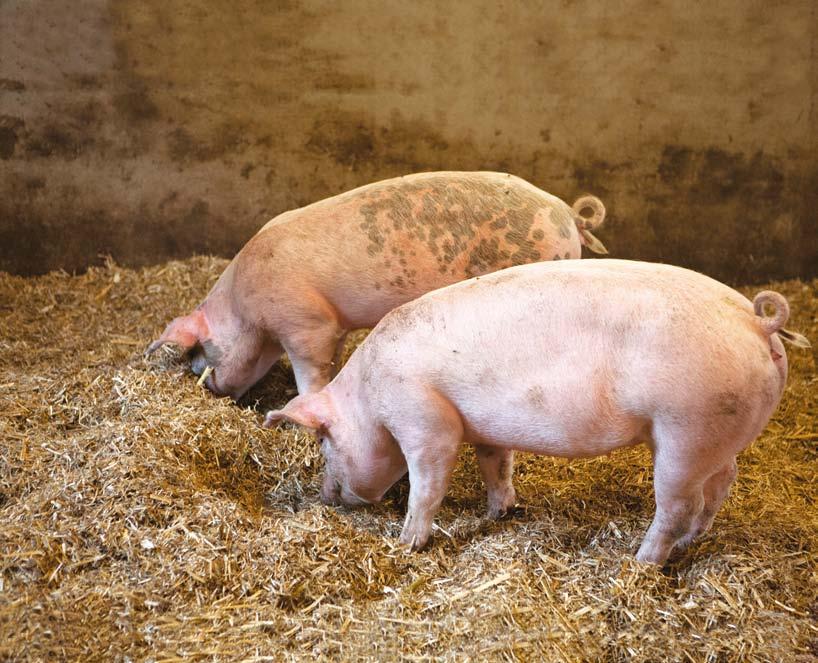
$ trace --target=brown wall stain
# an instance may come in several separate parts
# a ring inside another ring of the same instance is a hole
[[[57,268],[79,270],[107,255],[133,266],[204,252],[231,256],[267,219],[284,211],[377,179],[423,170],[488,169],[510,171],[569,201],[586,191],[602,197],[610,214],[599,234],[614,256],[671,262],[690,266],[732,283],[818,274],[818,138],[815,111],[818,77],[815,43],[818,24],[812,3],[790,0],[775,5],[727,2],[658,5],[640,0],[615,5],[587,1],[501,4],[486,0],[464,3],[305,0],[300,2],[147,1],[44,0],[0,3],[0,269],[29,275]]]

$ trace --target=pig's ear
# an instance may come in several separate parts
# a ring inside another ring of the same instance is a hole
[[[332,418],[332,405],[327,394],[323,392],[301,395],[291,400],[283,409],[270,411],[266,415],[262,425],[266,428],[273,428],[279,421],[287,421],[311,429],[316,430],[329,428]]]
[[[149,345],[145,354],[150,355],[163,345],[169,342],[178,346],[184,351],[188,351],[211,336],[207,320],[202,310],[197,310],[189,315],[175,318],[166,328],[160,338]]]

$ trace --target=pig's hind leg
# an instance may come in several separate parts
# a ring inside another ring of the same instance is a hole
[[[710,529],[716,514],[729,493],[731,487],[737,475],[737,465],[734,457],[709,478],[708,478],[703,487],[704,507],[695,520],[689,533],[679,542],[678,547],[686,547],[697,537]]]
[[[654,482],[656,509],[655,515],[636,556],[637,560],[662,565],[667,559],[674,547],[685,539],[693,529],[705,506],[703,487],[712,470],[712,464],[693,450],[700,446],[685,438],[685,431],[676,429],[657,431],[655,426],[654,431],[655,444],[654,451]]]
[[[488,505],[488,516],[493,519],[500,519],[516,503],[516,493],[512,482],[513,468],[513,450],[506,449],[484,445],[475,445],[475,452],[482,476],[487,489]]]
[[[407,512],[400,538],[400,543],[407,545],[413,550],[423,549],[431,535],[433,520],[439,509],[449,484],[463,436],[463,425],[458,413],[449,401],[432,390],[418,389],[417,393],[401,399],[401,412],[396,414],[388,426],[399,445],[407,463],[409,474],[410,488]]]

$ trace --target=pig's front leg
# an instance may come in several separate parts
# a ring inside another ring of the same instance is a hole
[[[505,449],[483,445],[476,445],[475,450],[481,473],[487,489],[488,505],[488,514],[490,518],[495,519],[501,518],[516,503],[516,493],[512,483],[513,467],[513,451]]]
[[[408,504],[408,509],[400,537],[400,543],[409,546],[412,551],[424,548],[431,534],[433,521],[445,495],[457,457],[457,445],[452,448],[436,449],[407,461],[409,469],[410,490]]]
[[[413,550],[421,550],[426,544],[431,534],[433,520],[444,498],[457,458],[463,434],[463,427],[459,415],[448,401],[436,394],[430,394],[426,402],[411,403],[409,398],[403,404],[403,423],[391,428],[406,459],[409,472],[410,488],[407,513],[399,542],[408,545]],[[428,410],[435,407],[433,413]]]
[[[299,394],[307,394],[319,391],[331,381],[337,371],[346,332],[338,323],[336,318],[328,303],[307,311],[292,312],[292,318],[299,321],[299,327],[282,338],[281,342],[292,365]]]
[[[292,366],[299,394],[313,393],[319,391],[333,380],[338,371],[346,334],[343,330],[337,329],[325,339],[321,347],[316,347],[312,344],[309,352],[299,351],[287,352]]]

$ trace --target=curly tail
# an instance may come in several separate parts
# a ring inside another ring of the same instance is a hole
[[[607,248],[590,232],[597,228],[604,222],[606,211],[604,206],[600,199],[591,195],[587,195],[581,197],[575,201],[572,207],[577,228],[580,234],[582,244],[588,247],[591,251],[601,254],[608,254]],[[590,209],[593,213],[591,217],[585,217],[580,213],[586,209]]]
[[[760,317],[760,324],[764,332],[768,335],[776,333],[784,340],[798,347],[805,348],[811,348],[809,340],[801,334],[784,329],[783,325],[788,321],[790,310],[787,300],[779,293],[772,291],[762,291],[757,294],[753,300],[754,311],[756,315]],[[770,305],[774,310],[772,316],[765,316],[764,305]]]

